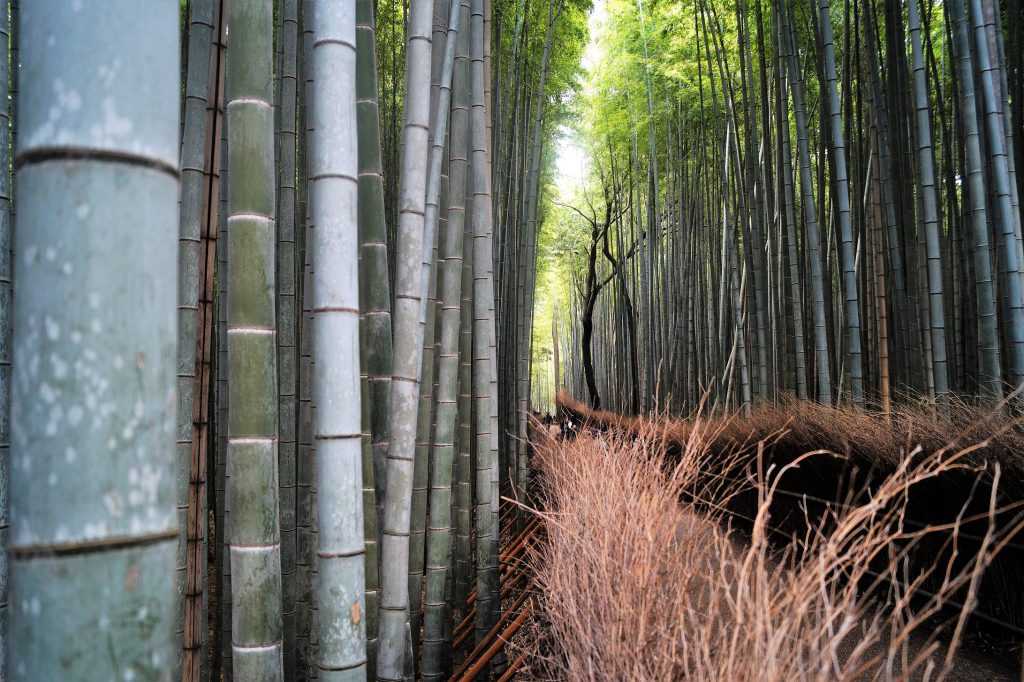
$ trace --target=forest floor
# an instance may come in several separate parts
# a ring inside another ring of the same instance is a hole
[[[514,639],[509,656],[528,649],[531,658],[515,679],[861,680],[1019,680],[1020,623],[991,624],[1019,605],[1021,589],[1014,536],[1020,529],[1019,515],[1006,516],[1020,501],[1019,424],[981,420],[980,413],[962,411],[942,424],[908,410],[886,424],[887,440],[857,430],[873,426],[859,416],[810,407],[805,426],[819,429],[815,448],[792,418],[768,423],[793,409],[703,424],[622,419],[571,404],[578,421],[588,424],[574,441],[561,441],[539,430],[534,434],[534,490],[547,538],[531,556],[536,616]],[[866,466],[866,445],[894,447],[894,468],[877,451],[871,476],[848,469]],[[821,466],[824,451],[841,454],[842,467]],[[792,494],[818,492],[822,505],[814,506],[812,496],[793,503]],[[952,524],[943,509],[955,507]]]

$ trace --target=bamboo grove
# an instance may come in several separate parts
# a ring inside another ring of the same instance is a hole
[[[578,196],[567,198],[543,243],[570,280],[571,301],[543,341],[562,361],[553,382],[610,409],[640,414],[656,407],[689,414],[699,408],[749,410],[751,403],[784,396],[888,411],[894,399],[939,400],[953,391],[992,404],[1014,395],[1024,379],[1024,343],[1020,195],[1024,189],[1024,44],[1024,4],[1016,0],[789,2],[778,0],[609,0],[595,39],[601,51],[580,104],[579,136],[590,160],[589,178]]]
[[[2,159],[7,172],[0,174],[0,547],[0,680],[261,680],[446,678],[501,617],[500,534],[523,524],[519,508],[499,519],[502,498],[525,499],[534,267],[555,132],[577,78],[589,6],[564,0],[156,0],[9,0],[0,15]]]

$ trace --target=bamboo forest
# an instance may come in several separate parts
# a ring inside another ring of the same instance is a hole
[[[4,0],[0,21],[0,524],[0,681],[238,682],[468,680],[690,680],[712,682],[1024,680],[1024,0]]]

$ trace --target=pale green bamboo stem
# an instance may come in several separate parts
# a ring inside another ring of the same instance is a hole
[[[171,671],[175,679],[181,677],[184,649],[185,609],[196,607],[185,604],[190,482],[194,431],[193,426],[196,383],[196,343],[198,324],[201,222],[203,209],[204,160],[207,138],[207,101],[209,90],[212,34],[214,14],[212,0],[196,0],[190,4],[187,76],[185,84],[183,134],[180,159],[181,176],[178,251],[178,313],[176,445],[177,449],[177,512],[180,532],[175,562],[176,618],[176,637],[182,647]],[[196,517],[205,519],[205,510],[196,509]]]
[[[495,366],[494,350],[493,285],[490,275],[493,268],[490,177],[488,158],[483,63],[483,0],[473,0],[471,7],[471,138],[471,152],[473,183],[473,202],[472,206],[474,246],[473,265],[474,270],[473,303],[474,332],[473,337],[473,394],[476,412],[475,422],[477,499],[476,517],[477,567],[477,601],[476,634],[477,642],[481,641],[494,623],[498,609],[497,598],[497,539],[495,532],[493,497],[496,491],[497,437],[494,412]]]
[[[834,49],[828,0],[819,0],[821,42],[824,55],[827,93],[823,97],[831,127],[833,159],[836,188],[835,202],[838,208],[843,276],[843,292],[845,310],[851,393],[854,404],[859,407],[864,407],[863,365],[861,347],[861,329],[855,247],[850,215],[850,201],[843,130],[839,100]],[[913,5],[918,0],[909,0]],[[943,363],[945,354],[943,346]]]
[[[938,197],[935,177],[930,108],[927,86],[917,0],[912,0],[907,3],[912,55],[917,134],[917,148],[919,160],[921,200],[925,233],[932,364],[936,396],[940,397],[949,391],[948,365],[946,348],[943,279],[938,211]]]
[[[11,109],[14,93],[10,91],[11,67],[16,65],[16,53],[12,51],[11,26],[7,13],[0,13],[0,106],[0,680],[7,681],[8,615],[7,548],[9,532],[9,499],[8,482],[10,474],[10,423],[9,419],[11,367],[10,322],[12,312],[11,223],[11,137],[13,133],[11,122]]]
[[[442,297],[441,330],[435,443],[431,455],[430,500],[430,525],[427,538],[426,587],[422,673],[424,679],[441,679],[444,675],[444,629],[446,613],[445,585],[448,563],[451,517],[451,490],[458,384],[463,252],[465,220],[466,161],[468,146],[468,118],[469,88],[467,63],[469,12],[468,0],[452,3],[438,110],[437,126],[440,137],[435,133],[434,152],[443,149],[444,120],[453,94],[448,215],[440,277]],[[435,202],[433,212],[436,216],[436,196],[430,195]]]
[[[311,114],[315,138],[310,153],[309,191],[313,223],[312,262],[324,265],[315,269],[313,278],[314,360],[317,370],[314,386],[316,458],[319,649],[316,660],[322,680],[360,680],[366,677],[363,512],[359,351],[358,237],[357,204],[358,177],[355,80],[356,60],[354,1],[344,2],[317,2],[313,18],[314,38],[312,61],[314,82]]]
[[[424,296],[425,271],[422,264],[425,244],[428,251],[432,249],[432,235],[424,235],[425,190],[427,163],[427,137],[432,8],[430,0],[411,0],[406,55],[406,78],[400,183],[400,208],[397,245],[394,314],[394,365],[391,395],[390,434],[382,534],[381,604],[377,678],[381,680],[404,680],[407,638],[409,541],[412,483],[415,452],[417,401],[422,359]]]
[[[231,512],[232,624],[233,669],[237,678],[247,680],[283,680],[281,567],[278,504],[278,427],[275,292],[275,184],[273,138],[272,77],[273,6],[270,0],[249,3],[231,2],[228,12],[229,35],[226,80],[229,182],[228,187],[228,387],[231,409],[228,416],[228,495]]]
[[[14,680],[114,679],[165,680],[180,652],[174,640],[175,464],[176,253],[180,108],[179,3],[171,0],[141,4],[127,0],[83,4],[76,13],[59,0],[39,0],[22,6],[17,32],[22,38],[16,184],[18,201],[16,252],[19,286],[14,295],[11,398],[11,460],[10,599],[23,607],[11,610],[8,671]],[[120,589],[108,589],[113,575]]]
[[[296,673],[297,532],[296,528],[297,472],[297,343],[298,329],[296,253],[296,162],[298,11],[298,0],[283,0],[279,6],[278,42],[280,46],[278,119],[277,126],[278,182],[277,205],[277,339],[279,416],[280,422],[278,451],[281,539],[282,587],[283,663],[285,679],[293,679]]]
[[[359,186],[358,209],[360,237],[360,274],[362,370],[366,383],[363,406],[363,427],[369,441],[370,451],[364,454],[363,470],[364,500],[364,514],[366,553],[365,570],[366,590],[367,668],[370,675],[375,675],[379,613],[379,532],[386,477],[386,464],[392,361],[391,308],[383,187],[381,173],[380,125],[378,99],[375,25],[372,0],[356,0],[356,86],[359,141]]]

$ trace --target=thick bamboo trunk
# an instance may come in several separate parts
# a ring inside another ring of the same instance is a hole
[[[142,5],[124,0],[82,5],[74,14],[61,2],[42,0],[23,5],[17,30],[21,37],[19,121],[16,163],[18,289],[14,292],[11,394],[11,525],[8,551],[11,603],[28,606],[10,610],[8,674],[15,680],[107,679],[166,679],[181,651],[174,638],[176,619],[173,574],[179,527],[175,517],[175,447],[176,269],[179,175],[179,3],[169,0]],[[97,74],[110,78],[98,87]],[[113,576],[120,588],[108,589]]]
[[[815,369],[818,401],[824,404],[831,404],[833,395],[830,374],[830,365],[825,306],[822,260],[816,203],[813,190],[807,122],[805,113],[803,80],[795,53],[795,33],[783,15],[781,32],[788,61],[787,67],[792,96],[797,135],[801,194],[805,215],[805,235],[810,261],[811,306],[814,325]]]
[[[296,676],[297,528],[296,521],[297,463],[298,313],[299,306],[296,261],[296,207],[298,64],[298,0],[285,0],[280,4],[278,29],[279,59],[279,91],[277,131],[277,214],[276,229],[278,383],[280,428],[279,437],[279,475],[282,581],[283,663],[285,680]]]
[[[964,145],[966,149],[968,192],[974,241],[974,269],[978,327],[979,381],[981,391],[994,402],[1002,398],[999,337],[989,241],[987,195],[980,147],[973,71],[966,18],[961,3],[954,2],[949,4],[953,41],[953,50],[958,68],[961,118],[964,128]]]
[[[228,418],[228,494],[231,517],[229,528],[232,577],[232,642],[234,675],[241,679],[282,679],[282,615],[277,446],[278,432],[275,293],[275,183],[273,146],[272,67],[273,9],[271,2],[230,3],[227,22],[231,29],[228,49],[226,83],[229,182],[228,189],[228,387],[231,407]]]
[[[363,679],[366,673],[364,569],[362,443],[359,358],[358,227],[357,217],[358,171],[355,79],[356,65],[356,36],[354,2],[317,4],[313,18],[314,40],[312,63],[314,84],[310,115],[316,135],[310,150],[309,192],[313,225],[312,260],[317,266],[313,278],[313,360],[317,369],[313,385],[317,504],[318,604],[319,645],[316,659],[320,674],[326,678]]]
[[[491,270],[493,266],[490,179],[484,88],[484,55],[483,0],[473,0],[471,7],[471,134],[473,189],[473,315],[474,323],[473,346],[473,394],[476,413],[475,422],[477,500],[476,523],[477,588],[478,592],[476,624],[477,642],[486,635],[497,619],[500,607],[497,601],[499,586],[497,564],[498,539],[495,528],[497,475],[496,383],[494,348],[494,292]]]

